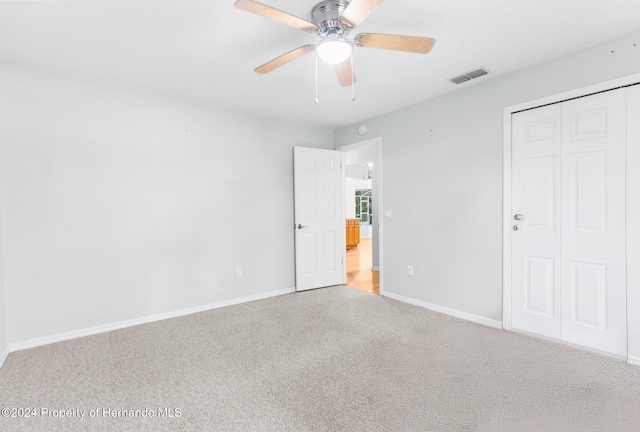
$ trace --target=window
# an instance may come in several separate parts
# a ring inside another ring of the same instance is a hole
[[[372,224],[372,192],[370,188],[365,190],[356,190],[355,194],[356,218],[360,219],[361,225],[368,225]]]

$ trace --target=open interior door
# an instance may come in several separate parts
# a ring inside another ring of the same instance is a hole
[[[339,151],[299,147],[294,147],[294,209],[296,291],[343,284],[345,280],[344,262],[345,250],[345,238],[342,157],[343,153]]]

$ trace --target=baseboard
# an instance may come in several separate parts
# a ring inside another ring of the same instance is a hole
[[[628,355],[620,355],[602,351],[585,346],[576,344],[566,341],[543,335],[537,334],[514,328],[513,327],[510,331],[518,334],[537,339],[540,339],[554,343],[577,349],[594,354],[614,359],[616,360],[628,362]]]
[[[287,288],[254,295],[193,307],[149,316],[128,320],[62,333],[52,335],[9,344],[7,353],[41,346],[63,341],[112,331],[134,326],[192,314],[214,309],[225,307],[295,292],[295,288]]]
[[[633,356],[629,355],[627,360],[628,364],[636,366],[640,366],[640,357]]]
[[[375,271],[379,271],[379,266],[373,266],[372,265],[371,270]]]
[[[499,321],[475,315],[465,312],[433,304],[403,296],[391,293],[385,292],[384,297],[386,297],[406,303],[422,307],[437,312],[452,316],[483,325],[494,328],[502,329],[502,323]]]
[[[0,368],[2,367],[10,352],[10,350],[8,346],[7,346],[1,354],[0,352]]]

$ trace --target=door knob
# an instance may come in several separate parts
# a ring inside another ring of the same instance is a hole
[[[294,225],[294,229],[300,229],[308,227],[309,226],[305,226],[301,224],[297,224],[297,225],[298,226]]]
[[[525,216],[521,214],[515,214],[514,217],[515,220],[521,220],[525,218]]]

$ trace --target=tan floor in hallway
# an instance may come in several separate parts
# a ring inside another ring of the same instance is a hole
[[[355,288],[364,291],[379,295],[379,271],[371,270],[372,264],[372,238],[361,238],[360,244],[355,248],[346,251],[347,265],[347,286]]]

